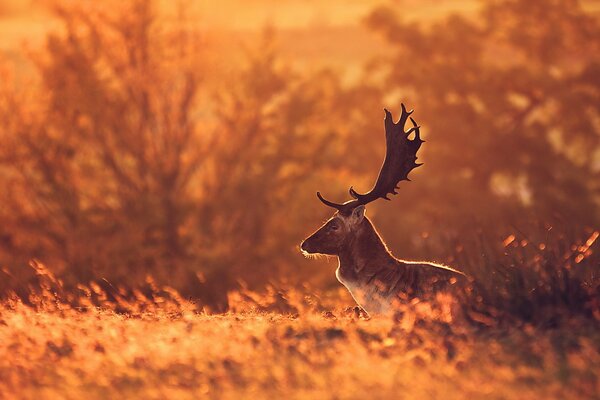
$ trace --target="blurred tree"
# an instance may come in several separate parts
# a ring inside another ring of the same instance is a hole
[[[334,74],[324,71],[299,76],[287,67],[278,57],[272,31],[267,30],[259,47],[247,53],[247,64],[226,81],[228,86],[220,90],[216,98],[217,134],[212,154],[206,165],[202,188],[204,194],[198,215],[198,226],[203,242],[198,247],[198,257],[204,265],[209,266],[208,274],[219,276],[215,281],[241,280],[250,284],[262,284],[266,279],[275,280],[286,276],[302,259],[299,255],[298,244],[307,231],[313,227],[308,214],[314,214],[316,202],[314,191],[306,188],[313,186],[315,181],[321,182],[331,169],[324,167],[333,165],[345,152],[340,140],[344,135],[344,110],[338,107],[342,89],[338,80]],[[308,277],[316,271],[309,266],[307,270],[294,272],[294,278]]]
[[[2,218],[16,248],[3,256],[42,257],[54,266],[66,268],[78,281],[101,275],[113,279],[124,277],[142,277],[150,271],[170,281],[187,257],[187,240],[182,234],[191,209],[190,184],[204,154],[209,150],[199,138],[199,126],[194,115],[202,80],[202,41],[179,20],[173,27],[158,23],[152,1],[131,1],[125,3],[117,2],[111,7],[88,4],[63,6],[57,5],[54,10],[63,23],[64,31],[47,37],[46,52],[36,57],[40,80],[38,89],[26,98],[5,90],[4,126],[8,133],[3,172],[11,177],[12,190],[6,191]]]
[[[2,234],[6,239],[0,246],[0,263],[23,263],[36,256],[74,282],[103,277],[114,283],[130,284],[145,279],[147,274],[188,294],[197,295],[212,303],[223,303],[227,291],[239,280],[255,285],[285,277],[301,259],[296,246],[314,222],[305,216],[318,210],[313,190],[301,189],[317,175],[327,176],[326,164],[334,165],[346,152],[342,146],[333,145],[335,137],[342,138],[346,109],[339,106],[343,91],[335,74],[324,71],[298,76],[278,59],[271,32],[256,50],[249,52],[243,66],[232,72],[213,97],[203,85],[205,68],[202,37],[188,29],[181,18],[171,23],[160,16],[152,2],[132,0],[111,8],[90,4],[72,4],[54,9],[64,25],[64,32],[49,35],[45,52],[35,57],[40,79],[27,91],[8,87],[1,91],[0,118],[6,141],[0,156],[0,178],[9,190],[2,193]],[[309,270],[295,277],[309,277]]]
[[[463,231],[475,222],[482,225],[503,225],[517,222],[528,215],[547,221],[558,221],[573,228],[600,223],[600,27],[598,19],[586,13],[578,1],[562,0],[535,2],[523,0],[500,0],[483,3],[477,19],[454,15],[432,24],[404,21],[392,6],[377,8],[367,19],[367,25],[385,36],[391,47],[388,56],[378,61],[368,74],[373,86],[381,88],[381,96],[386,104],[403,101],[417,109],[416,117],[423,128],[427,142],[423,149],[424,168],[418,171],[418,190],[407,189],[394,207],[411,210],[395,219],[387,219],[387,229],[394,229],[393,225],[411,226],[413,233],[438,229]]]
[[[575,0],[536,2],[503,0],[483,3],[479,18],[452,16],[434,23],[407,22],[390,7],[375,9],[366,22],[389,41],[388,57],[369,64],[361,81],[343,86],[338,71],[294,71],[279,59],[271,32],[246,58],[232,59],[229,72],[209,70],[207,40],[187,21],[185,9],[167,18],[153,0],[61,3],[54,7],[63,29],[49,36],[44,50],[35,59],[38,74],[23,86],[5,70],[0,70],[0,219],[0,264],[22,264],[36,256],[72,283],[102,277],[114,283],[133,284],[152,274],[160,282],[220,305],[238,279],[255,286],[285,277],[291,280],[333,283],[332,269],[302,260],[296,245],[331,211],[315,199],[315,190],[326,191],[328,198],[344,201],[350,184],[365,192],[374,181],[383,156],[383,106],[397,112],[401,100],[414,109],[427,141],[421,150],[426,166],[414,173],[415,183],[401,185],[400,195],[391,202],[377,202],[368,209],[393,249],[404,256],[418,255],[422,232],[434,230],[450,236],[472,231],[474,223],[495,229],[533,215],[544,221],[561,219],[566,227],[599,224],[600,57],[598,20],[584,12]],[[426,247],[427,258],[441,258],[449,252],[446,240],[441,247]]]

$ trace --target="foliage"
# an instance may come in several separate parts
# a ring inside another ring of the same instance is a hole
[[[0,329],[0,398],[139,398],[469,398],[594,398],[599,391],[600,251],[600,21],[575,0],[498,0],[482,2],[477,14],[444,16],[440,19],[411,20],[401,1],[372,10],[365,25],[384,38],[383,56],[369,62],[355,80],[343,78],[348,69],[299,67],[276,47],[277,34],[268,28],[259,39],[223,49],[184,6],[168,7],[156,0],[57,1],[49,2],[58,24],[41,48],[0,59]],[[365,192],[373,182],[383,155],[383,106],[397,113],[401,101],[413,108],[426,140],[418,159],[425,163],[392,201],[370,203],[368,213],[395,254],[447,263],[467,273],[470,284],[453,294],[401,303],[393,317],[368,319],[334,278],[331,260],[304,260],[297,246],[329,213],[313,195],[318,189],[334,201],[344,200],[349,184]],[[30,58],[27,67],[9,61]]]
[[[485,294],[485,307],[530,320],[542,307],[559,304],[573,311],[588,303],[597,289],[597,239],[582,252],[569,247],[581,248],[597,232],[600,221],[599,136],[598,19],[573,1],[557,0],[543,4],[513,0],[485,2],[476,16],[450,16],[434,21],[408,21],[391,7],[377,8],[367,19],[367,25],[386,39],[385,56],[367,65],[359,81],[345,82],[341,70],[297,68],[279,56],[272,30],[221,64],[215,62],[211,38],[193,24],[184,7],[170,16],[155,2],[134,0],[109,4],[57,2],[52,8],[61,25],[32,56],[34,72],[25,76],[7,63],[0,69],[0,184],[0,263],[12,276],[3,293],[30,279],[29,261],[39,259],[69,288],[101,282],[126,290],[146,285],[149,279],[221,311],[227,307],[227,292],[235,288],[310,284],[322,291],[336,286],[331,263],[307,262],[299,254],[296,245],[330,213],[313,197],[316,189],[342,201],[350,184],[364,192],[373,181],[383,156],[382,107],[396,110],[401,100],[414,109],[426,140],[421,157],[425,163],[390,203],[380,202],[369,206],[369,215],[397,255],[447,262],[475,278],[475,291]],[[519,248],[504,247],[499,244],[512,235]]]
[[[426,166],[419,174],[419,189],[405,195],[397,209],[410,207],[412,218],[402,216],[393,222],[409,224],[427,232],[440,222],[459,232],[474,223],[500,226],[532,216],[539,221],[582,228],[599,222],[600,181],[599,122],[600,87],[598,79],[600,26],[597,18],[587,13],[579,2],[567,0],[540,2],[504,0],[485,3],[477,18],[455,15],[430,24],[405,21],[399,11],[391,7],[377,8],[367,19],[368,25],[383,35],[390,46],[386,55],[368,73],[379,78],[383,98],[401,99],[416,107],[420,124],[424,126],[427,142],[423,149]]]
[[[84,281],[98,275],[113,278],[128,276],[134,280],[150,271],[162,276],[179,265],[184,257],[185,240],[180,233],[185,227],[193,197],[188,194],[190,183],[199,167],[199,157],[206,152],[197,136],[198,127],[193,118],[201,86],[202,71],[199,67],[198,43],[195,37],[179,28],[163,32],[155,22],[155,12],[147,2],[131,2],[114,14],[100,8],[56,8],[64,23],[65,33],[48,36],[47,50],[36,58],[40,81],[36,90],[26,96],[13,92],[6,93],[4,116],[8,127],[3,176],[10,190],[4,192],[2,217],[6,222],[3,233],[6,237],[3,262],[24,262],[27,258],[40,257],[60,269],[67,269],[74,279]],[[116,261],[122,266],[120,270],[112,266]]]
[[[232,83],[223,87],[210,83],[215,96],[206,87],[206,61],[201,34],[187,30],[182,17],[173,25],[159,19],[151,1],[132,2],[114,12],[93,5],[60,7],[56,10],[67,32],[50,35],[45,51],[35,57],[40,80],[31,91],[4,89],[2,113],[6,143],[2,150],[1,178],[9,190],[2,193],[2,264],[25,266],[30,258],[40,258],[74,284],[101,277],[113,282],[142,282],[149,273],[158,280],[213,303],[223,304],[225,293],[238,279],[263,283],[269,274],[283,275],[300,236],[309,228],[297,221],[305,215],[299,207],[308,197],[306,190],[298,197],[296,189],[318,169],[331,151],[332,133],[339,118],[330,113],[341,91],[334,75],[324,72],[300,78],[282,65],[271,47],[268,34],[258,54],[250,54],[246,66],[231,73]],[[324,159],[318,160],[312,155],[320,150]],[[290,196],[296,200],[292,207],[288,206]]]

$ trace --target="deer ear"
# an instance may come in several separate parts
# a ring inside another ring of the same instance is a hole
[[[352,222],[356,224],[362,222],[365,212],[365,207],[364,205],[360,205],[353,209],[351,217],[352,217]]]

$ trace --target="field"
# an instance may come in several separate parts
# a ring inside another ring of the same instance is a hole
[[[195,302],[182,298],[176,290],[158,286],[150,279],[139,289],[116,288],[105,281],[69,288],[41,263],[31,262],[34,278],[16,290],[8,290],[0,306],[0,398],[98,398],[311,398],[352,399],[357,398],[472,399],[594,399],[599,391],[600,343],[597,306],[586,303],[575,306],[591,308],[592,313],[568,311],[558,303],[552,311],[536,312],[538,318],[527,323],[516,310],[511,313],[465,305],[470,299],[439,296],[431,302],[415,300],[399,305],[393,317],[370,318],[349,301],[344,289],[316,293],[307,288],[268,289],[259,293],[244,289],[228,293],[229,313],[215,313]],[[4,282],[12,275],[8,269],[2,269]]]
[[[171,398],[319,398],[348,399],[352,398],[485,399],[594,398],[600,390],[597,374],[600,364],[600,335],[596,327],[576,318],[561,328],[534,328],[530,326],[499,330],[412,318],[407,314],[400,320],[366,319],[340,311],[294,315],[262,312],[210,315],[182,309],[176,312],[155,311],[132,316],[97,310],[85,312],[70,310],[36,311],[15,303],[11,310],[3,309],[0,316],[0,398]]]
[[[17,0],[0,3],[0,399],[239,399],[600,399],[600,2],[596,0],[353,0],[315,1]],[[466,274],[445,293],[431,293],[448,280],[422,280],[424,274],[393,260],[386,249],[401,259],[445,264]],[[342,279],[359,294],[383,293],[394,310],[386,317],[367,315],[334,276],[338,260],[343,264]],[[315,192],[325,197],[342,205],[317,200]]]

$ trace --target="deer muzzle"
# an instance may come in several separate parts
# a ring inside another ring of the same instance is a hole
[[[308,238],[301,243],[300,248],[302,251],[311,254],[309,253],[314,253],[314,246],[311,245],[310,238]]]

